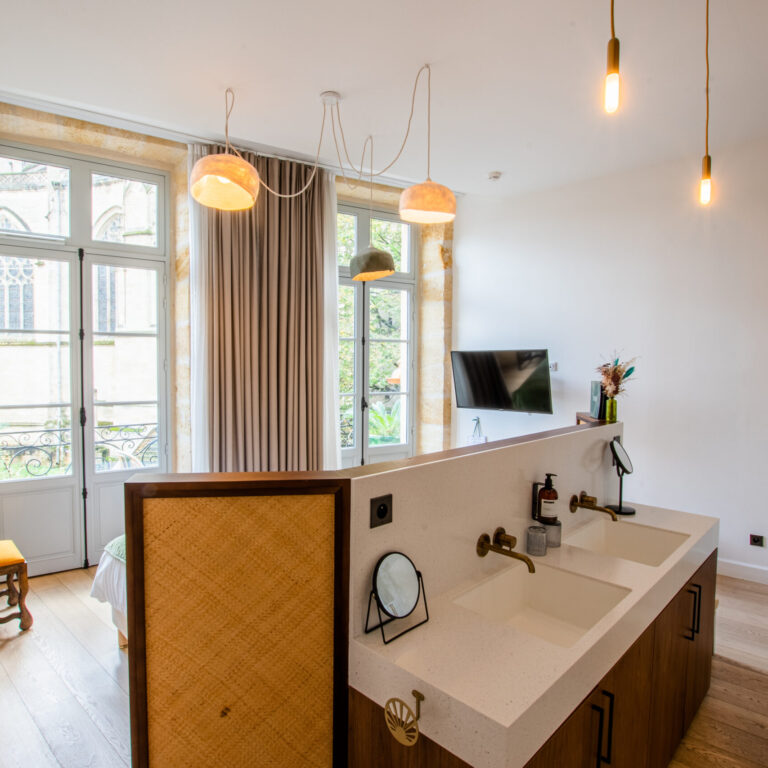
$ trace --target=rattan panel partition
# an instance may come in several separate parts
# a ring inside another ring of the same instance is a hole
[[[134,588],[135,620],[143,612],[142,623],[130,632],[134,766],[201,768],[205,766],[324,768],[344,764],[338,751],[334,758],[334,728],[346,730],[346,710],[340,710],[337,691],[342,665],[346,697],[346,639],[340,660],[337,587],[344,558],[339,556],[339,494],[331,489],[297,490],[286,495],[279,493],[143,498],[127,515],[139,515],[129,536],[129,580],[136,553],[130,550],[141,538],[143,580],[141,597]],[[143,697],[144,711],[134,706],[133,696]]]

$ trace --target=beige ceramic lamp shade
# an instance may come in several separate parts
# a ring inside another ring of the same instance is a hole
[[[427,70],[427,177],[425,182],[409,187],[401,194],[399,204],[399,213],[402,220],[413,223],[424,224],[448,223],[455,219],[456,211],[456,199],[451,190],[445,186],[432,181],[430,172],[431,164],[431,67],[426,63],[420,71]]]
[[[259,193],[260,177],[255,167],[235,154],[224,153],[205,156],[196,162],[190,175],[190,186],[192,197],[198,202],[205,206],[228,211],[248,209],[254,205]]]
[[[456,198],[450,189],[429,179],[421,184],[411,186],[402,192],[399,203],[399,212],[401,219],[408,222],[426,224],[446,223],[454,220],[456,213]]]

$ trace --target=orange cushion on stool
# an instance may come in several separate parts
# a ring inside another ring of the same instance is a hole
[[[5,566],[22,563],[24,563],[25,559],[12,540],[0,540],[0,567]]]

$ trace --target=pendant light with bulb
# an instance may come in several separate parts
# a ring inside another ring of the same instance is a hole
[[[604,103],[605,111],[610,114],[615,113],[619,108],[620,86],[619,61],[620,47],[619,40],[615,36],[614,13],[614,0],[610,0],[611,39],[609,40],[607,52],[607,69],[605,82]]]
[[[242,157],[241,153],[229,142],[229,118],[234,107],[235,95],[231,87],[225,90],[225,151],[200,158],[193,167],[190,176],[190,193],[195,200],[204,206],[226,211],[237,211],[252,208],[256,201],[261,185],[269,193],[280,198],[294,198],[304,194],[313,182],[319,166],[319,159],[325,127],[327,106],[324,100],[320,136],[313,170],[304,186],[295,193],[281,193],[273,189],[261,179],[256,168]]]
[[[709,0],[706,0],[706,30],[705,49],[706,71],[706,108],[705,131],[705,154],[702,160],[702,173],[700,183],[700,192],[699,197],[701,205],[708,205],[711,200],[711,158],[709,154],[708,143],[709,117],[710,110],[709,69]]]
[[[409,187],[401,194],[399,204],[399,211],[401,219],[408,222],[425,224],[446,223],[454,220],[456,213],[456,200],[452,191],[448,188],[431,180],[431,68],[429,64],[425,64],[419,72],[417,79],[423,70],[427,70],[428,97],[427,102],[427,177],[425,182]]]
[[[365,283],[392,275],[395,271],[394,259],[389,252],[375,247],[372,242],[372,231],[369,226],[369,243],[368,247],[353,257],[350,262],[350,275],[353,280]],[[366,139],[363,149],[365,153],[365,144],[370,143],[370,175],[369,222],[373,217],[373,193],[374,181],[373,158],[373,138],[370,134]]]
[[[227,88],[225,92],[225,152],[204,156],[195,163],[190,176],[190,189],[192,197],[203,205],[221,210],[243,210],[253,207],[259,194],[260,178],[256,168],[250,163],[243,159],[229,142],[229,120],[234,104],[235,97],[232,88]]]

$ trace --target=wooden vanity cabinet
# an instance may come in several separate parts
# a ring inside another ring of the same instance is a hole
[[[652,701],[649,739],[651,746],[651,758],[649,767],[667,765],[692,721],[710,685],[712,656],[714,647],[714,624],[717,552],[714,552],[657,618],[654,656]]]
[[[717,555],[715,551],[624,655],[560,727],[528,762],[524,768],[592,768],[609,765],[613,768],[663,768],[667,766],[709,688],[714,639],[715,584]],[[399,746],[385,728],[382,708],[350,688],[350,768],[465,768],[468,764],[423,736],[412,749]]]
[[[647,725],[649,717],[651,682],[648,670],[652,667],[654,646],[654,628],[652,624],[624,655],[574,712],[527,764],[525,768],[593,768],[597,765],[605,764],[618,768],[635,768],[646,765],[648,748],[647,737]]]
[[[714,639],[714,618],[717,551],[715,551],[678,593],[657,618],[574,712],[527,764],[526,768],[576,768],[610,765],[614,768],[662,768],[669,763],[709,688]]]

